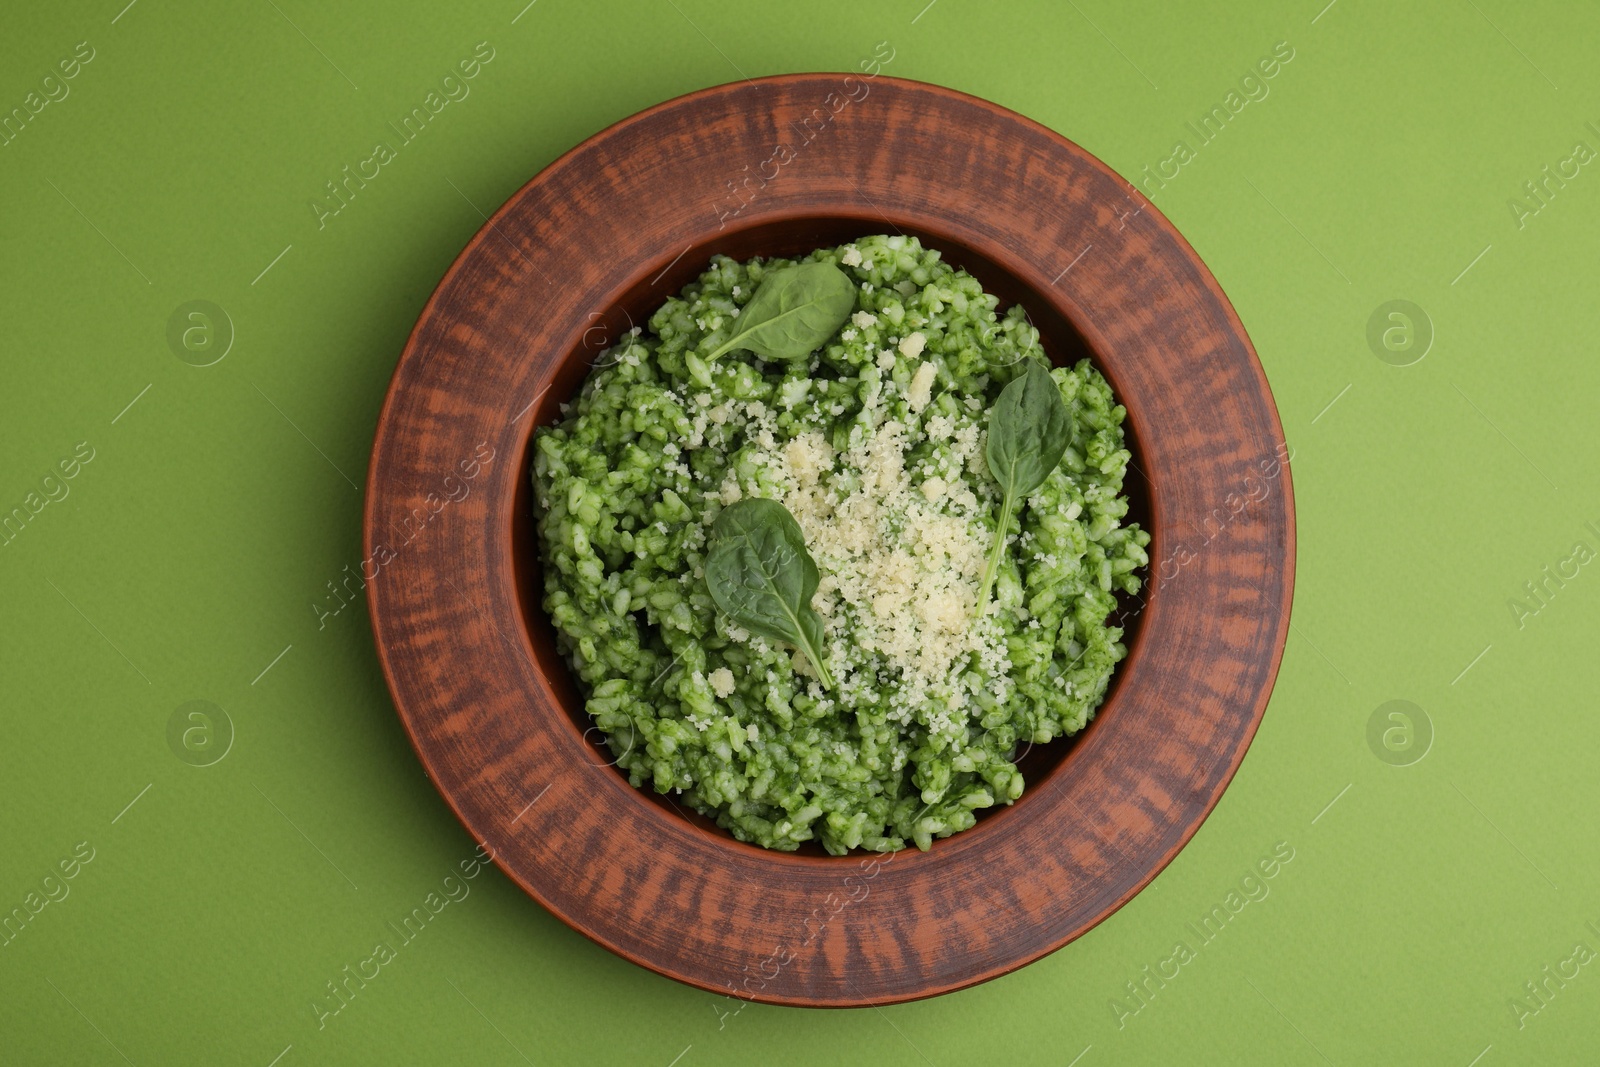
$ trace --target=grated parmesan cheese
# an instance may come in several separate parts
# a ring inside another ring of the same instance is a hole
[[[977,589],[986,561],[988,538],[980,518],[987,507],[964,481],[955,486],[939,475],[918,482],[906,467],[906,457],[923,437],[892,417],[875,426],[858,426],[845,450],[836,452],[819,431],[806,432],[758,457],[756,464],[774,474],[784,504],[799,523],[821,575],[813,606],[822,618],[833,661],[842,664],[841,690],[877,681],[860,652],[878,653],[901,678],[891,702],[891,713],[904,721],[930,715],[929,728],[953,739],[963,737],[969,715],[978,713],[975,699],[959,681],[974,654],[986,670],[1003,673],[1009,666],[1006,648],[992,619],[973,625]],[[924,363],[916,375],[931,384],[933,364]],[[795,669],[809,677],[809,665],[796,656]]]
[[[783,457],[790,475],[803,482],[815,483],[823,473],[831,469],[834,459],[834,451],[820,432],[813,431],[799,435],[790,441],[783,447]]]
[[[913,412],[921,412],[931,400],[931,391],[936,375],[936,368],[930,360],[920,363],[910,383],[907,395],[908,405]],[[913,334],[912,337],[920,337],[920,334]],[[900,347],[905,350],[905,341]]]

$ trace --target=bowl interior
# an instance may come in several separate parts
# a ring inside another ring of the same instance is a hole
[[[970,273],[1000,300],[999,312],[1020,303],[1041,335],[1044,350],[1056,364],[1074,364],[1087,355],[1107,378],[1120,401],[1125,396],[1114,369],[1099,357],[1065,313],[1010,268],[924,221],[875,215],[827,214],[769,218],[743,228],[728,227],[693,245],[644,265],[616,297],[597,306],[588,326],[563,355],[536,405],[516,457],[517,482],[512,519],[514,593],[538,669],[549,681],[576,734],[582,736],[594,765],[615,766],[610,752],[586,711],[580,690],[556,644],[556,634],[542,605],[543,587],[531,488],[531,444],[534,429],[560,420],[559,406],[575,396],[596,357],[633,325],[645,326],[654,310],[704,270],[711,256],[720,253],[741,261],[757,256],[796,256],[875,233],[894,232],[918,237],[926,247],[940,250],[945,261]],[[1123,627],[1128,656],[1114,672],[1104,701],[1089,728],[1073,737],[1020,748],[1017,761],[1028,788],[1014,806],[979,810],[979,824],[960,836],[977,833],[1026,802],[1043,781],[1064,770],[1065,759],[1076,743],[1116,710],[1116,696],[1137,652],[1143,614],[1151,587],[1147,585],[1137,598],[1119,594],[1119,607],[1110,621]],[[1151,489],[1146,478],[1137,425],[1131,416],[1122,424],[1132,458],[1124,487],[1130,506],[1125,522],[1137,523],[1155,536],[1151,511]],[[628,790],[643,803],[653,803],[736,845],[732,835],[704,816],[650,789]],[[818,844],[808,842],[800,848],[801,855],[828,856]],[[1154,540],[1149,551],[1152,559],[1160,558]]]

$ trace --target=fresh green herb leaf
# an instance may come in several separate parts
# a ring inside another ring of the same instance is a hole
[[[987,433],[986,459],[991,475],[1002,487],[1003,497],[998,527],[978,596],[977,611],[979,618],[984,614],[1003,554],[1010,524],[1020,502],[1041,485],[1059,463],[1070,440],[1070,418],[1057,385],[1046,366],[1038,360],[1030,359],[1026,371],[1008,383],[991,409]]]
[[[837,331],[855,307],[856,286],[844,272],[829,262],[807,262],[768,273],[734,322],[735,332],[705,358],[708,362],[731,350],[747,349],[769,360],[799,361],[810,355]]]
[[[812,664],[825,688],[833,688],[833,679],[823,660],[823,626],[820,618],[809,605],[820,581],[817,566],[807,551],[799,524],[780,502],[749,497],[724,509],[713,523],[704,574],[713,600],[732,621],[758,635],[797,646]]]

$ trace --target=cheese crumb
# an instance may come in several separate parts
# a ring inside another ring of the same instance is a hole
[[[847,266],[860,266],[862,262],[862,257],[860,251],[853,244],[846,247],[840,258],[840,262]]]
[[[924,350],[926,343],[926,337],[919,331],[910,334],[899,342],[899,351],[909,359],[918,358]]]
[[[851,320],[856,326],[863,329],[877,324],[877,319],[875,315],[869,312],[863,310],[854,313]]]
[[[879,354],[876,361],[879,369],[885,371],[889,371],[893,369],[896,361],[895,352],[891,349],[884,349]]]
[[[722,667],[713,671],[708,678],[709,684],[716,695],[725,699],[735,691],[735,682],[731,671],[726,667]],[[750,740],[755,740],[753,733]]]
[[[803,484],[815,484],[820,476],[831,469],[834,461],[834,451],[820,432],[812,431],[798,436],[785,444],[783,454],[788,473]]]
[[[944,496],[948,486],[943,478],[935,476],[924,481],[921,487],[922,494],[930,502],[936,501]]]
[[[931,400],[931,391],[936,375],[936,368],[930,360],[920,363],[910,383],[907,395],[908,405],[913,412],[921,412]],[[920,338],[921,334],[912,334],[911,338]],[[902,342],[901,349],[905,352],[906,342]],[[915,346],[920,350],[921,344]]]

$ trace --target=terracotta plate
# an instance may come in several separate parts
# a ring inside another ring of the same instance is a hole
[[[1027,118],[944,88],[887,78],[808,73],[724,85],[662,104],[603,131],[547,167],[505,204],[458,258],[423,311],[393,377],[372,453],[365,519],[370,605],[379,652],[395,703],[428,772],[464,824],[518,885],[573,928],[636,963],[708,990],[793,1005],[857,1005],[920,998],[996,977],[1064,945],[1109,915],[1148,883],[1195,832],[1237,769],[1268,701],[1286,636],[1293,574],[1293,507],[1281,428],[1264,375],[1236,314],[1192,248],[1136,190],[1084,150]],[[531,433],[576,391],[594,355],[703,269],[710,255],[793,254],[874,232],[915,233],[1008,302],[1022,301],[1058,363],[1092,355],[1128,411],[1134,516],[1154,533],[1146,597],[1126,610],[1130,651],[1094,724],[1077,738],[1027,754],[1025,797],[924,853],[836,857],[763,851],[628,785],[599,746],[543,616],[528,484]]]

